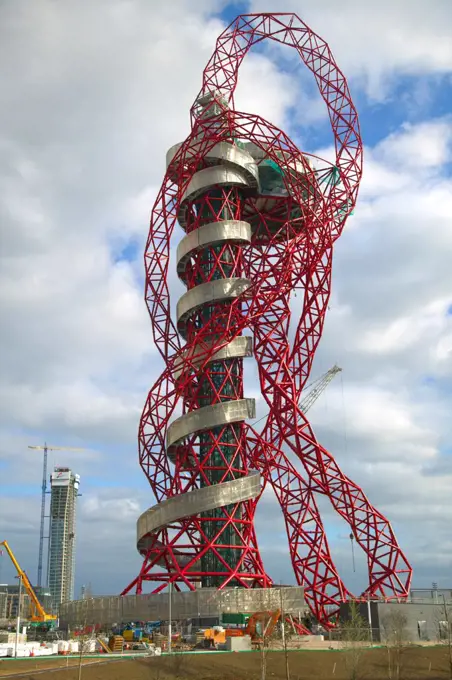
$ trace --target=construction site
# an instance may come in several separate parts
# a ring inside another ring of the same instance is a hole
[[[151,318],[153,342],[160,355],[162,372],[148,394],[139,426],[139,462],[152,490],[153,504],[136,519],[136,547],[143,565],[119,594],[74,600],[76,510],[81,477],[68,468],[58,467],[52,472],[47,578],[42,570],[48,446],[44,448],[40,547],[37,585],[34,589],[7,540],[2,543],[19,576],[18,590],[0,593],[0,658],[0,677],[29,671],[30,658],[46,657],[33,666],[68,680],[77,661],[86,678],[265,678],[298,677],[351,677],[347,665],[351,649],[361,649],[361,670],[373,678],[387,677],[386,656],[396,623],[409,650],[405,659],[405,678],[448,677],[452,623],[452,591],[412,592],[412,569],[388,521],[353,480],[343,473],[333,455],[317,440],[307,416],[310,407],[341,371],[336,365],[314,381],[310,376],[330,297],[333,247],[355,205],[362,173],[362,147],[357,114],[345,80],[326,43],[292,13],[238,16],[218,39],[216,49],[204,71],[201,89],[190,110],[191,133],[167,152],[165,177],[153,208],[146,248],[146,300]],[[253,45],[265,39],[292,47],[312,74],[329,113],[336,153],[334,163],[299,150],[287,134],[259,116],[234,110],[234,96],[240,64]],[[262,560],[255,529],[255,515],[264,489],[273,491],[284,519],[293,574],[293,585],[275,585]],[[348,524],[352,548],[364,552],[369,571],[365,590],[352,594],[333,560],[316,495],[328,498],[334,511]],[[265,414],[256,417],[256,399],[249,396],[246,364],[255,363]],[[187,290],[172,307],[168,278],[175,272]],[[302,305],[295,326],[291,304],[297,292]],[[176,223],[185,233],[175,244]]]

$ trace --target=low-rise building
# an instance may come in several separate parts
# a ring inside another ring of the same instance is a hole
[[[359,614],[365,622],[365,627],[369,629],[369,638],[375,643],[380,642],[384,644],[389,636],[393,635],[396,627],[400,639],[407,643],[440,642],[443,638],[452,617],[452,596],[448,601],[445,594],[444,598],[421,598],[417,601],[410,601],[402,603],[378,601],[363,602],[358,604]],[[350,603],[343,603],[340,610],[340,617],[342,621],[350,620]]]
[[[5,590],[6,584],[0,584],[0,620],[3,620],[7,618],[6,616],[7,604],[7,594]]]
[[[12,620],[17,619],[19,602],[19,584],[10,585],[5,584],[0,586],[0,619]],[[34,590],[45,611],[52,611],[52,605],[50,592],[48,588],[40,587],[35,587]],[[30,598],[26,590],[22,588],[20,599],[20,606],[21,618],[26,619],[32,615]]]

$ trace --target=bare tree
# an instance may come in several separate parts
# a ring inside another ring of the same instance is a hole
[[[268,654],[272,646],[272,641],[278,637],[278,633],[275,627],[270,631],[271,617],[266,621],[262,621],[262,633],[261,637],[259,641],[260,657],[261,661],[261,680],[266,680],[267,674],[267,660]]]
[[[177,680],[181,680],[186,677],[185,668],[185,662],[187,659],[183,652],[176,652],[171,654],[171,670],[173,677]]]
[[[78,676],[78,680],[81,680],[82,672],[83,657],[83,653],[87,645],[87,641],[88,637],[87,638],[86,634],[88,615],[88,600],[86,600],[85,609],[84,623],[82,631],[79,637],[79,655]]]
[[[97,638],[96,629],[101,629],[102,623],[97,626],[93,623],[92,625],[88,623],[88,618],[89,601],[84,599],[84,608],[85,610],[83,627],[78,637],[79,645],[78,680],[81,680],[83,663],[83,655],[92,652],[93,646],[93,640]]]
[[[359,676],[359,666],[362,655],[365,649],[365,643],[369,641],[369,628],[368,623],[364,617],[359,613],[359,604],[355,601],[351,600],[349,603],[349,618],[341,623],[341,638],[343,647],[345,651],[345,657],[347,673],[350,680],[358,680]]]
[[[385,616],[382,621],[382,625],[384,630],[385,640],[388,656],[388,674],[389,680],[395,679],[400,680],[400,676],[402,665],[403,653],[407,640],[407,617],[399,610],[394,610]]]
[[[442,597],[443,601],[438,608],[437,621],[437,636],[440,643],[445,645],[448,651],[449,671],[449,678],[452,680],[452,605],[447,604],[444,593]]]
[[[289,658],[287,645],[288,637],[291,636],[291,632],[290,627],[286,626],[286,620],[283,603],[282,588],[280,585],[280,604],[281,616],[280,620],[281,632],[282,643],[284,651],[285,659],[285,664],[286,680],[290,680],[290,675]]]

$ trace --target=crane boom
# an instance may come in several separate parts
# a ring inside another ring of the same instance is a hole
[[[14,554],[7,541],[4,541],[0,542],[0,546],[4,546],[30,598],[32,608],[35,612],[31,617],[31,621],[36,622],[56,621],[57,617],[46,613],[39,600],[25,572],[20,566]]]
[[[311,389],[305,394],[300,402],[300,408],[305,414],[337,374],[343,370],[335,364],[334,366],[314,382],[309,385]]]
[[[86,449],[79,447],[75,447],[43,446],[33,446],[29,445],[28,447],[29,449],[53,451],[67,450],[74,451],[82,451]]]
[[[307,393],[303,395],[299,403],[300,408],[305,414],[321,394],[337,373],[341,372],[343,370],[335,364],[331,369],[308,385],[306,389],[310,389]],[[255,421],[255,425],[268,416],[268,413]]]

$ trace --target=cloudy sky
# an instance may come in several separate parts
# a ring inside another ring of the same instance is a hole
[[[452,274],[452,5],[449,0],[435,0],[432,10],[425,0],[365,2],[361,0],[306,0],[230,2],[215,0],[152,2],[141,0],[17,0],[0,4],[0,224],[1,230],[0,539],[8,539],[33,581],[36,577],[42,457],[26,445],[45,443],[82,447],[84,451],[52,453],[49,464],[67,464],[82,476],[77,545],[76,592],[89,581],[96,594],[119,592],[136,574],[141,563],[134,547],[136,517],[153,502],[150,489],[138,465],[136,431],[146,393],[162,368],[152,344],[151,326],[143,299],[142,255],[152,204],[162,178],[166,148],[188,135],[188,110],[200,87],[202,70],[222,29],[241,11],[294,11],[328,42],[348,81],[359,112],[365,146],[365,169],[358,205],[335,249],[333,297],[312,376],[320,375],[336,362],[344,369],[309,413],[319,438],[334,453],[346,473],[362,485],[371,501],[388,516],[415,571],[414,586],[452,586]],[[248,56],[241,69],[237,109],[259,114],[287,130],[306,152],[329,146],[331,139],[325,112],[301,66],[288,56],[266,47]],[[276,581],[293,582],[283,528],[270,493],[264,495],[258,515],[258,536],[268,571]],[[335,558],[349,588],[364,586],[365,560],[358,552],[353,573],[348,531],[322,498],[321,505]],[[11,581],[14,573],[4,556],[0,581]]]

